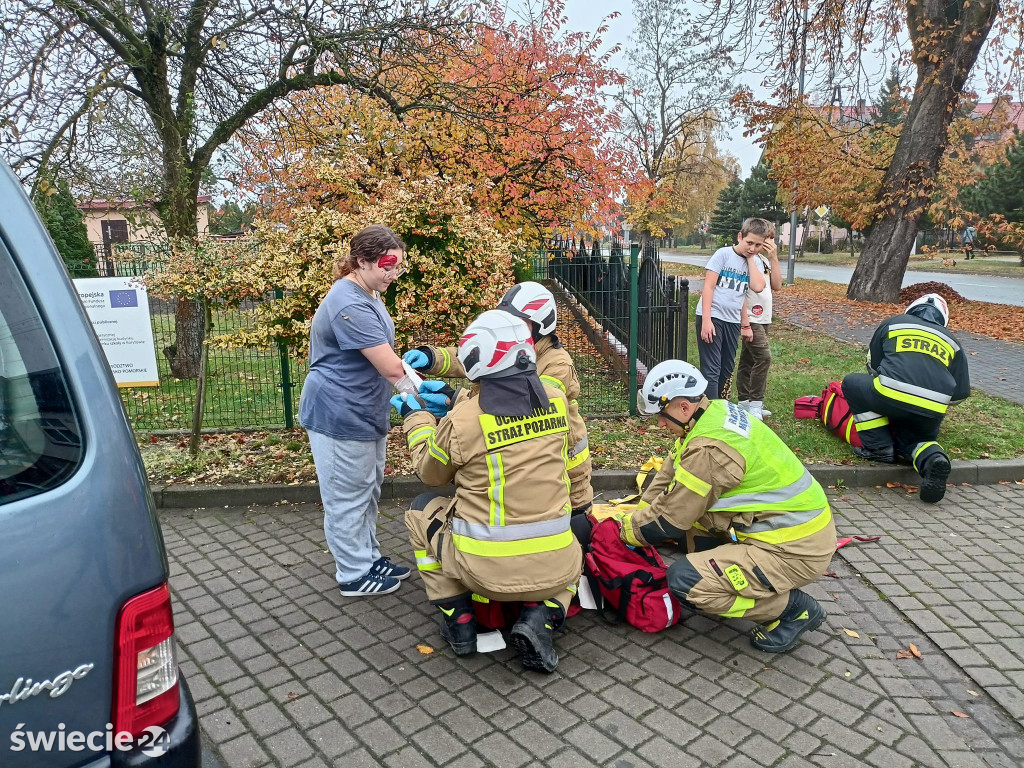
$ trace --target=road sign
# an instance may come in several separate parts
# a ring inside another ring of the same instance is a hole
[[[820,206],[814,209],[819,218],[823,218],[829,213],[829,208],[825,206]]]

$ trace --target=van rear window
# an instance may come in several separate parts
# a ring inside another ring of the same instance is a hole
[[[82,449],[79,425],[60,364],[41,318],[7,248],[0,242],[0,505],[43,492],[58,485],[71,476],[81,459]]]

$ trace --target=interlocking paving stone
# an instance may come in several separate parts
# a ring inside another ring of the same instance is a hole
[[[437,619],[415,574],[393,595],[360,600],[341,598],[334,587],[332,561],[323,541],[321,508],[311,505],[165,512],[163,519],[178,613],[186,619],[178,637],[185,675],[202,698],[205,733],[228,766],[527,766],[841,766],[1018,766],[1024,763],[1023,707],[1024,645],[1017,583],[1024,568],[1020,545],[1004,534],[1000,543],[991,538],[1013,522],[1024,498],[1019,485],[952,489],[939,507],[927,507],[898,488],[832,494],[837,520],[843,533],[882,534],[882,541],[843,549],[831,567],[839,578],[825,578],[807,589],[830,611],[825,624],[788,655],[756,653],[744,636],[749,624],[690,616],[668,631],[653,635],[605,623],[589,611],[572,619],[556,641],[562,661],[553,676],[522,671],[512,649],[465,659],[454,659],[437,633]],[[408,565],[411,558],[399,502],[383,508],[378,532],[383,552]],[[975,680],[955,664],[955,652],[970,651]],[[895,652],[914,642],[925,658],[896,661]],[[976,594],[984,595],[983,609],[941,590]],[[992,574],[993,561],[1005,563],[1006,578]],[[934,632],[912,623],[915,616]]]

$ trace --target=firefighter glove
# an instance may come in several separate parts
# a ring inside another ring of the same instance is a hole
[[[408,351],[403,356],[402,360],[415,370],[426,370],[432,367],[434,355],[430,348],[426,346],[421,346]]]
[[[434,380],[423,381],[419,389],[419,395],[433,415],[439,419],[445,417],[455,400],[456,394],[455,390],[445,382]]]
[[[620,538],[626,545],[635,547],[644,545],[637,537],[633,528],[632,513],[620,513],[613,516],[620,526]]]
[[[403,418],[416,411],[423,410],[425,404],[422,399],[417,396],[403,393],[395,395],[389,400],[391,404]]]

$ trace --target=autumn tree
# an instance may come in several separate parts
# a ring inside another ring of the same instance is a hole
[[[37,177],[40,169],[86,166],[99,167],[111,178],[134,170],[137,179],[149,173],[153,181],[142,196],[153,200],[170,239],[180,240],[197,236],[196,203],[200,185],[220,148],[245,124],[288,93],[322,86],[341,85],[380,98],[396,115],[443,102],[450,85],[429,77],[441,68],[440,50],[449,55],[453,47],[445,42],[462,31],[470,19],[459,0],[438,0],[428,3],[394,3],[384,0],[259,4],[240,0],[218,3],[207,0],[173,0],[155,5],[147,0],[4,0],[0,76],[0,130],[7,155],[22,179]],[[193,378],[197,373],[202,345],[202,307],[195,302],[181,301],[176,312],[176,345],[170,368],[175,376]],[[409,79],[410,70],[424,76]]]
[[[993,63],[1006,56],[1009,67],[986,67],[992,76],[1017,75],[1019,58],[1012,41],[1021,39],[1022,12],[1017,2],[999,3],[994,0],[955,0],[951,3],[888,1],[872,4],[840,0],[817,0],[804,6],[780,0],[708,0],[711,10],[704,23],[726,36],[738,28],[739,39],[749,47],[763,39],[763,29],[772,29],[774,45],[764,56],[773,68],[766,81],[775,86],[774,104],[798,113],[805,108],[792,87],[802,48],[813,53],[811,74],[833,83],[839,78],[860,82],[862,56],[909,39],[899,63],[914,68],[915,80],[906,117],[878,186],[870,191],[873,226],[848,288],[848,297],[862,300],[895,301],[918,227],[933,199],[937,179],[950,139],[950,128],[973,71],[993,28],[997,29],[988,50]],[[806,6],[808,23],[802,18]]]
[[[618,92],[616,100],[623,115],[622,137],[643,172],[642,180],[631,188],[628,202],[630,221],[643,237],[662,234],[671,221],[667,214],[671,212],[673,191],[687,189],[693,182],[708,174],[720,174],[723,166],[717,152],[711,150],[716,139],[721,136],[732,87],[730,50],[725,46],[712,43],[680,0],[633,0],[635,28],[632,45],[627,52],[627,81]]]
[[[376,98],[345,88],[318,89],[294,95],[240,133],[239,154],[243,162],[238,182],[270,204],[272,217],[287,221],[291,210],[308,204],[350,210],[359,192],[390,176],[410,179],[436,176],[467,187],[474,207],[489,214],[500,229],[538,240],[552,227],[567,225],[595,231],[615,219],[624,187],[629,183],[629,158],[610,136],[618,121],[605,103],[602,91],[623,81],[607,61],[614,49],[603,50],[604,23],[594,33],[566,32],[563,0],[544,0],[527,19],[512,19],[505,8],[494,6],[482,22],[451,43],[459,46],[430,77],[466,85],[468,102],[446,110],[422,110],[397,116]],[[351,155],[363,159],[357,178],[327,173],[325,165],[345,165]]]

